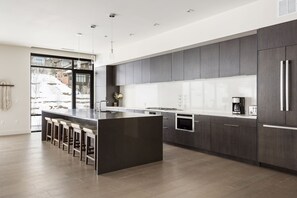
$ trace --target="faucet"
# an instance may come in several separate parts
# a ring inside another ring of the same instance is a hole
[[[109,101],[107,100],[101,100],[99,103],[99,107],[98,111],[101,112],[105,112],[103,111],[102,110],[102,103],[107,102],[105,103],[109,103]]]

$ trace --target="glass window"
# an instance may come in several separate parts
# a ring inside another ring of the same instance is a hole
[[[67,68],[72,69],[72,60],[70,59],[55,58],[51,57],[33,56],[31,56],[31,65],[34,66],[54,67],[57,68]]]
[[[93,69],[92,66],[92,62],[90,61],[84,61],[80,60],[80,64],[78,64],[79,61],[78,60],[74,60],[74,69],[88,70],[92,70]]]
[[[91,75],[89,74],[77,73],[76,76],[76,107],[79,109],[88,109],[90,108],[91,88]]]

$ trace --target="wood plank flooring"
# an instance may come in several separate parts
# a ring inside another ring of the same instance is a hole
[[[65,151],[63,151],[48,143],[41,142],[40,137],[40,132],[36,134],[13,136],[0,137],[0,197],[3,198],[75,198],[82,197],[87,198],[108,197],[135,197],[139,198],[146,197],[176,197],[185,198],[189,197],[214,198],[224,197],[229,198],[247,197],[251,198],[271,198],[278,197],[284,198],[297,197],[297,177],[292,175],[250,165],[214,156],[169,145],[164,144],[164,160],[161,162],[154,163],[97,176],[92,166],[79,161],[78,157],[74,158]]]

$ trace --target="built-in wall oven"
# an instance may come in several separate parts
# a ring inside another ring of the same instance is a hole
[[[194,132],[194,115],[192,114],[184,114],[176,113],[175,119],[176,118],[175,126],[176,130],[180,130],[190,132]]]

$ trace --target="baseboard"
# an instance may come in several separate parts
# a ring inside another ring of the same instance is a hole
[[[0,136],[4,136],[17,135],[25,134],[29,134],[32,132],[29,130],[12,130],[10,131],[0,131]]]

